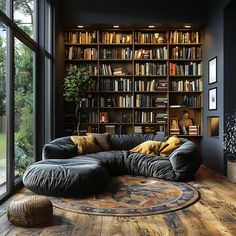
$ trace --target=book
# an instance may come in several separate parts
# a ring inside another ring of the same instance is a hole
[[[111,134],[115,134],[115,125],[105,125],[105,132]]]

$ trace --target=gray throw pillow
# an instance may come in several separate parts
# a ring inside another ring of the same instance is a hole
[[[86,133],[86,135],[92,135],[96,140],[98,145],[105,151],[111,150],[110,139],[110,135],[107,133],[100,134],[98,133]]]

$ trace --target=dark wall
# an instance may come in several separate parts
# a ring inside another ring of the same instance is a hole
[[[95,23],[110,23],[129,24],[156,23],[189,23],[193,22],[204,23],[207,19],[207,12],[206,1],[201,0],[197,1],[181,0],[176,1],[172,0],[148,0],[144,1],[124,0],[115,1],[107,0],[94,1],[62,0],[63,18],[63,23],[64,27],[76,27],[80,23],[94,24]]]
[[[209,13],[208,21],[207,25],[205,29],[205,41],[204,59],[205,65],[204,76],[205,80],[204,85],[204,121],[203,119],[204,127],[204,136],[202,140],[203,163],[222,174],[226,172],[225,167],[225,163],[223,146],[224,128],[224,97],[228,97],[228,93],[224,93],[224,69],[225,71],[224,64],[224,8],[231,0],[209,0]],[[208,123],[207,116],[219,116],[220,119],[219,136],[218,138],[212,137],[208,137]],[[217,78],[218,82],[216,84],[208,85],[208,60],[216,56],[217,56]],[[212,88],[217,87],[218,97],[217,111],[208,111],[208,89]]]
[[[236,89],[236,81],[235,70],[236,42],[236,4],[235,2],[228,5],[224,10],[224,69],[224,79],[225,77],[224,88],[225,94],[227,94],[227,96],[225,96],[224,103],[225,114],[231,113],[233,109],[236,109],[236,93],[235,95]]]
[[[236,108],[236,83],[235,68],[235,64],[236,58],[235,60],[236,52],[236,2],[232,1],[224,10],[224,95],[225,93],[224,100],[224,110],[225,120],[226,120],[228,115],[232,115],[232,114]],[[227,164],[226,160],[227,152],[225,149],[225,170],[226,168],[226,164]],[[225,128],[225,133],[226,131],[226,126]]]

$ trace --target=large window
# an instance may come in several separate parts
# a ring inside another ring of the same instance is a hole
[[[52,67],[53,63],[52,46],[52,41],[53,7],[50,0],[0,0],[0,203],[12,193],[17,184],[22,183],[22,176],[27,167],[34,162],[41,159],[42,146],[52,138],[51,128],[52,104],[51,94],[52,88]]]
[[[35,98],[34,93],[34,52],[20,41],[17,39],[15,39],[15,48],[14,52],[15,62],[15,76],[14,87],[15,93],[14,100],[14,111],[15,109],[14,117],[15,127],[14,125],[15,137],[14,136],[15,144],[15,176],[18,177],[23,174],[27,167],[29,165],[33,162],[34,158],[34,140],[35,132],[34,128],[35,124],[34,119],[35,114],[34,109],[34,102]]]
[[[36,11],[35,12],[36,6],[36,1],[34,0],[14,0],[14,20],[19,27],[32,38],[35,37],[35,33],[36,25],[35,19]]]
[[[0,22],[0,195],[6,192],[7,169],[7,129],[6,104],[6,54],[7,50],[6,43],[6,28],[4,24]]]

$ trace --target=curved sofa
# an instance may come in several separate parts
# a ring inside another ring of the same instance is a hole
[[[26,171],[23,176],[23,183],[29,189],[37,193],[46,195],[57,196],[83,195],[99,191],[107,185],[110,176],[128,174],[142,176],[159,178],[174,181],[182,181],[191,178],[198,168],[201,161],[199,150],[196,144],[187,139],[181,138],[182,142],[181,146],[171,153],[168,157],[152,156],[130,152],[129,150],[147,140],[162,141],[166,141],[168,137],[147,134],[141,135],[133,134],[135,135],[111,135],[110,139],[111,151],[104,151],[96,153],[81,155],[77,155],[77,147],[72,141],[70,137],[64,137],[56,139],[44,146],[42,156],[43,160],[31,165]]]

